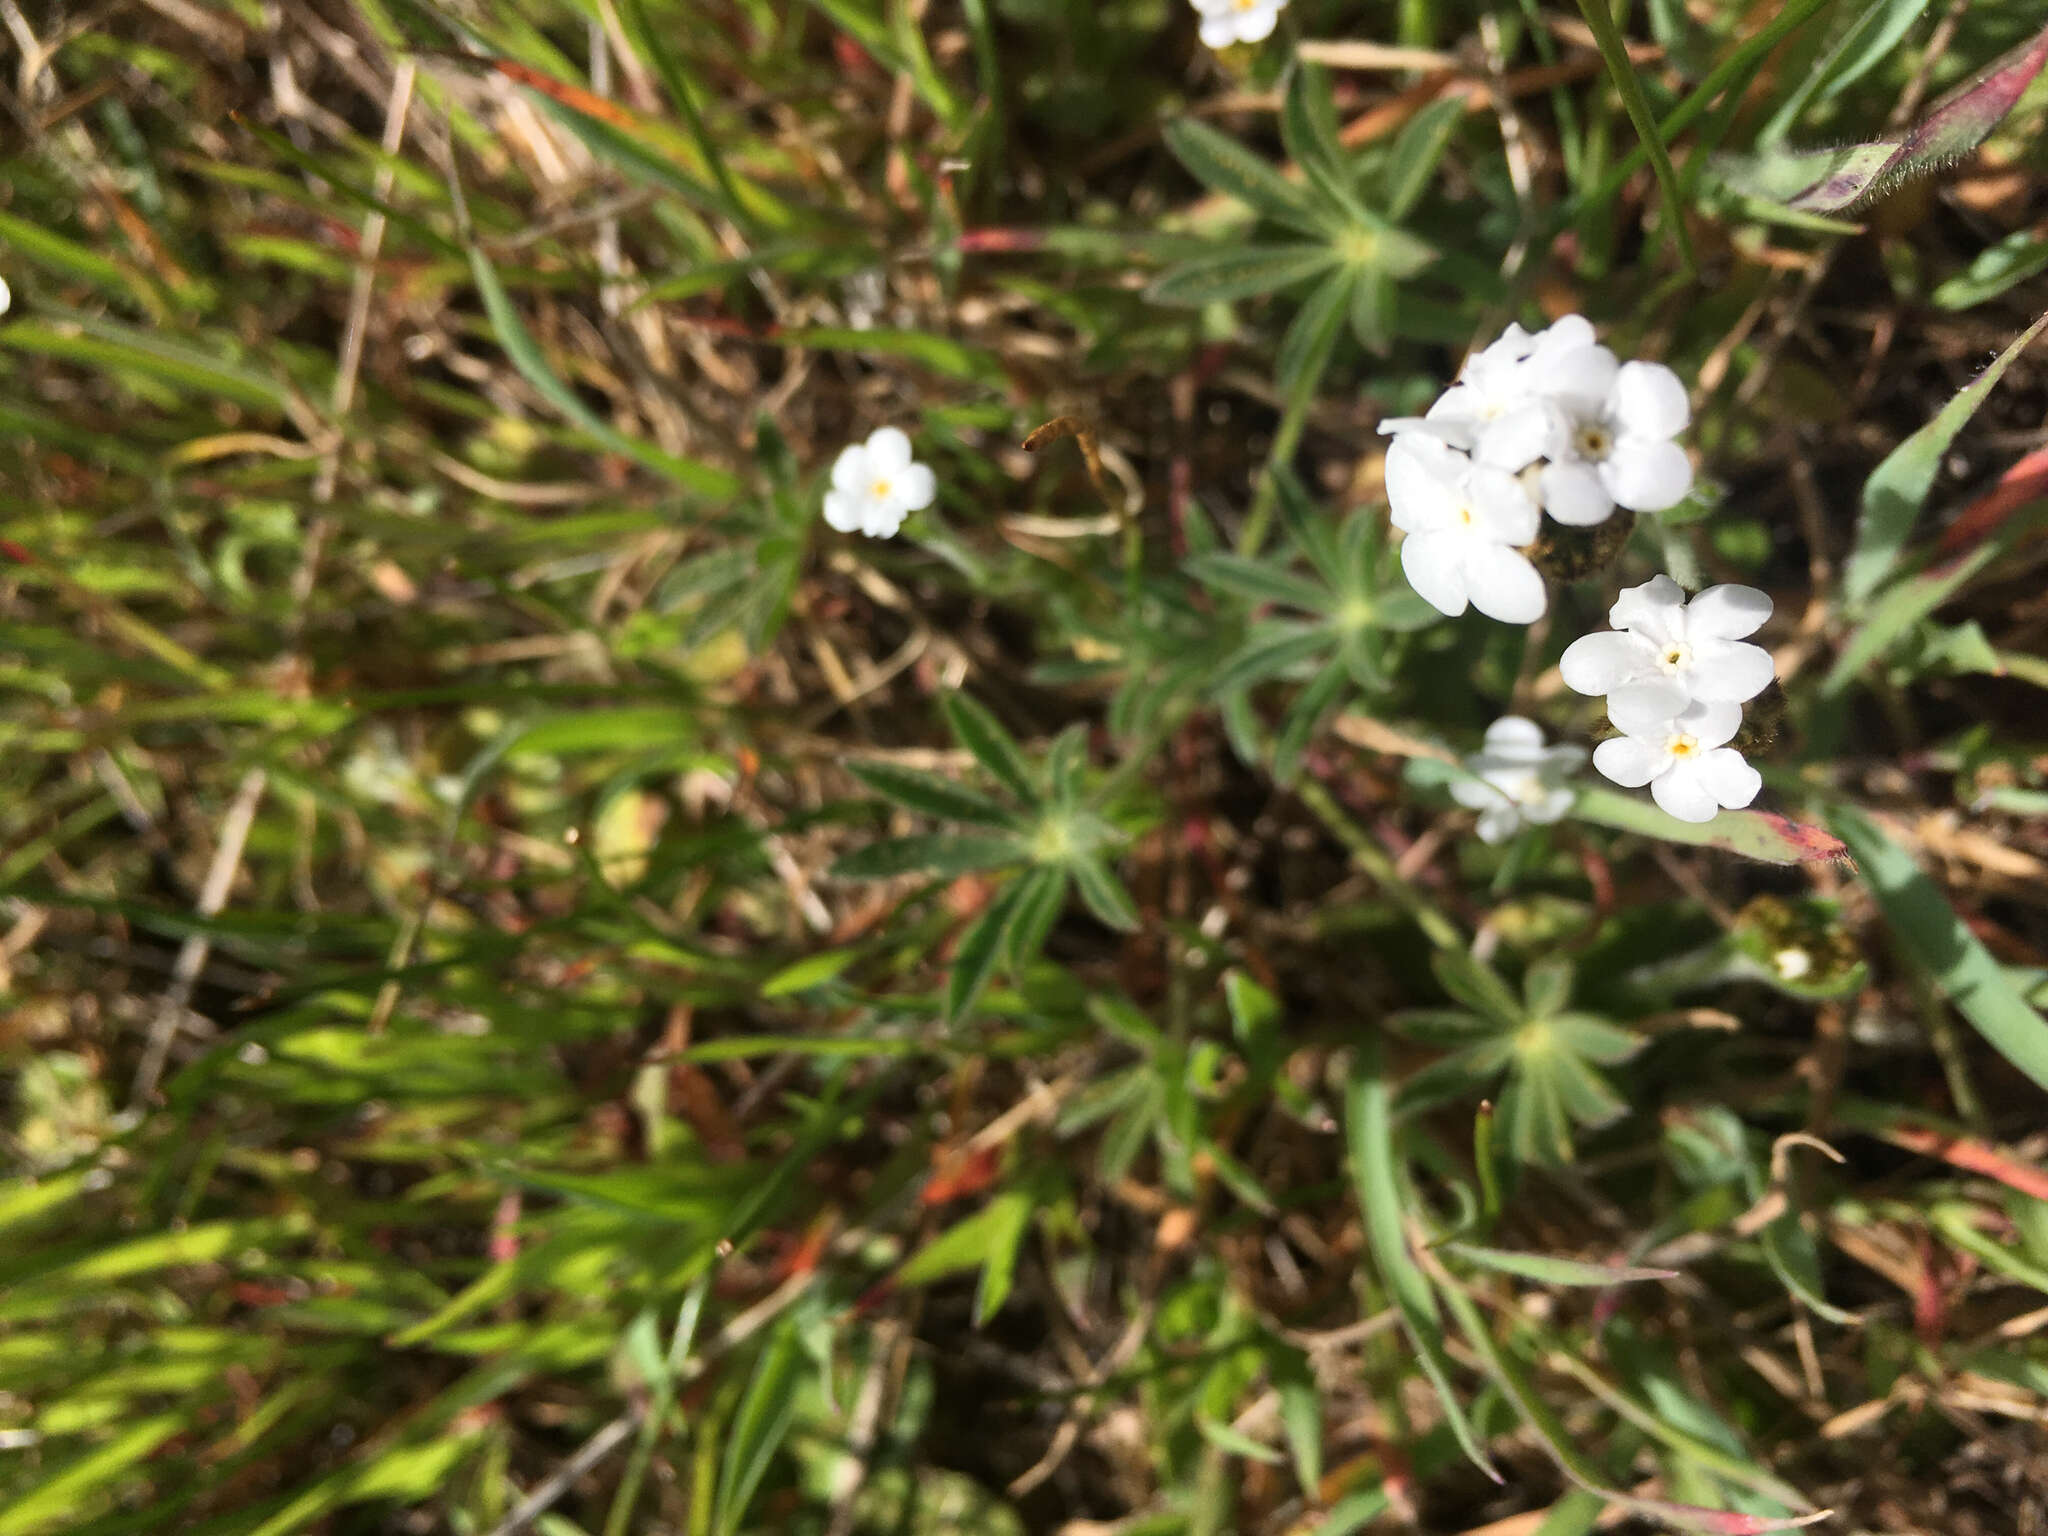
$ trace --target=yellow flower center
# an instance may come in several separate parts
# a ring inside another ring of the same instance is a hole
[[[1666,647],[1660,658],[1661,664],[1667,672],[1675,672],[1688,665],[1691,659],[1690,648],[1684,644],[1675,642]]]
[[[1613,439],[1611,434],[1603,425],[1589,424],[1580,428],[1575,435],[1574,444],[1580,457],[1593,461],[1603,461],[1613,449]]]
[[[1234,0],[1235,9],[1240,12],[1247,12],[1258,8],[1261,0]]]
[[[892,488],[892,482],[886,478],[879,478],[872,483],[870,490],[870,494],[873,499],[880,500],[886,499],[890,495]]]
[[[1673,757],[1683,759],[1697,755],[1701,749],[1698,740],[1689,734],[1680,733],[1673,736],[1668,745],[1668,750]]]
[[[1475,515],[1469,506],[1460,505],[1458,509],[1458,516],[1461,526],[1470,527],[1475,523]]]

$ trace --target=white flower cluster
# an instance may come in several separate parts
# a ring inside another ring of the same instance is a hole
[[[1288,0],[1191,0],[1201,19],[1199,29],[1201,42],[1214,50],[1241,43],[1255,43],[1266,39],[1273,31]]]
[[[1581,693],[1606,697],[1609,719],[1623,734],[1596,746],[1592,762],[1604,776],[1628,788],[1648,785],[1657,804],[1672,816],[1690,822],[1710,821],[1721,808],[1746,808],[1761,789],[1761,777],[1729,743],[1742,725],[1742,704],[1758,696],[1774,679],[1771,653],[1745,640],[1769,618],[1773,606],[1767,594],[1745,585],[1715,585],[1687,601],[1682,588],[1666,574],[1640,586],[1624,590],[1608,614],[1612,631],[1578,638],[1562,655],[1559,668],[1566,684]]]
[[[1573,314],[1532,335],[1517,325],[1468,359],[1458,379],[1421,417],[1389,420],[1380,429],[1394,437],[1386,459],[1387,492],[1394,524],[1409,535],[1401,547],[1402,566],[1415,590],[1443,613],[1460,615],[1468,605],[1503,622],[1529,623],[1547,611],[1546,589],[1523,549],[1537,538],[1543,513],[1562,525],[1584,528],[1606,522],[1618,505],[1640,513],[1666,510],[1684,498],[1694,482],[1690,460],[1675,439],[1690,422],[1686,390],[1672,370],[1658,363],[1620,362],[1584,318]]]
[[[1620,362],[1582,317],[1571,315],[1534,334],[1515,326],[1468,359],[1457,381],[1420,417],[1389,420],[1386,486],[1392,522],[1405,533],[1400,560],[1411,586],[1439,611],[1456,616],[1470,606],[1504,623],[1531,623],[1548,609],[1544,579],[1528,556],[1545,516],[1572,528],[1597,527],[1619,507],[1635,512],[1666,511],[1691,491],[1693,468],[1677,438],[1689,423],[1688,394],[1676,374],[1659,363]],[[1610,721],[1622,734],[1597,746],[1591,761],[1604,776],[1625,787],[1647,787],[1664,812],[1691,823],[1752,803],[1761,778],[1730,743],[1741,727],[1742,705],[1767,689],[1775,673],[1769,652],[1746,641],[1772,614],[1766,594],[1740,584],[1715,586],[1690,599],[1669,575],[1623,591],[1609,613],[1610,632],[1580,637],[1561,656],[1561,676],[1577,692],[1604,697]],[[1586,757],[1578,747],[1546,747],[1539,726],[1517,715],[1495,721],[1452,794],[1480,814],[1476,832],[1488,843],[1563,817],[1572,802],[1567,777]]]

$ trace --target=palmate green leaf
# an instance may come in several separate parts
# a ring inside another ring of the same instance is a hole
[[[1844,594],[1852,605],[1864,605],[1882,585],[1901,556],[1949,446],[2014,361],[2048,325],[2048,315],[2043,315],[2000,354],[1987,370],[1962,391],[1929,422],[1893,450],[1865,482],[1853,549],[1843,569]]]
[[[1340,659],[1325,666],[1291,703],[1282,725],[1274,740],[1272,770],[1275,782],[1290,787],[1297,778],[1303,758],[1318,729],[1354,686],[1353,671]]]
[[[1369,1042],[1359,1050],[1347,1084],[1345,1119],[1352,1177],[1373,1260],[1384,1287],[1395,1302],[1422,1369],[1438,1397],[1454,1436],[1472,1462],[1496,1482],[1503,1481],[1485,1452],[1451,1385],[1451,1363],[1444,1347],[1442,1317],[1435,1291],[1409,1252],[1396,1159],[1391,1095],[1377,1042]]]
[[[892,839],[856,849],[839,859],[829,871],[834,879],[879,880],[915,873],[948,876],[1024,863],[1030,854],[1019,839],[994,836],[939,833]]]
[[[1286,180],[1266,161],[1235,140],[1196,119],[1183,118],[1167,126],[1164,135],[1167,146],[1196,179],[1213,190],[1237,199],[1263,216],[1308,234],[1327,234],[1331,223],[1304,190]]]
[[[1210,588],[1236,595],[1257,603],[1273,603],[1314,613],[1327,612],[1334,600],[1333,592],[1285,569],[1273,560],[1226,553],[1211,553],[1190,558],[1183,566],[1187,573]]]
[[[1004,788],[1026,805],[1035,804],[1038,794],[1029,765],[1014,739],[987,708],[959,690],[949,690],[941,696],[941,706],[953,735]]]
[[[939,776],[892,764],[876,762],[850,762],[847,769],[876,792],[907,808],[940,819],[1001,828],[1015,828],[1020,820],[1015,812],[985,795]]]
[[[773,1327],[755,1365],[731,1424],[727,1428],[713,1508],[712,1529],[718,1536],[731,1536],[740,1529],[751,1501],[789,1430],[804,1367],[804,1356],[794,1319],[786,1317]]]
[[[2009,973],[1992,956],[1927,875],[1866,814],[1844,806],[1831,811],[1829,819],[1847,845],[1902,951],[1934,980],[1975,1029],[2012,1064],[2043,1088],[2048,1088],[2048,1020],[2025,1000]]]
[[[1329,270],[1339,259],[1330,247],[1304,243],[1259,245],[1236,245],[1187,260],[1167,270],[1147,288],[1147,297],[1154,303],[1191,307],[1255,297],[1284,289]]]

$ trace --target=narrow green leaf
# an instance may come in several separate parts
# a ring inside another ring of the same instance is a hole
[[[1443,1249],[1483,1268],[1546,1284],[1576,1287],[1609,1287],[1627,1282],[1675,1278],[1678,1272],[1664,1269],[1599,1264],[1473,1245],[1460,1242],[1444,1243]]]
[[[1656,120],[1651,110],[1608,0],[1579,0],[1579,7],[1649,159],[1663,198],[1667,221],[1688,273],[1697,275],[1698,263],[1685,221],[1685,202]]]
[[[1577,819],[1678,843],[1713,848],[1770,863],[1793,864],[1843,859],[1847,851],[1839,839],[1825,829],[1766,812],[1722,810],[1710,823],[1686,823],[1668,815],[1650,802],[1591,784],[1581,789],[1571,814]]]
[[[761,1352],[731,1424],[727,1425],[711,1524],[718,1536],[731,1536],[740,1529],[748,1507],[790,1427],[794,1415],[803,1353],[795,1327],[786,1319],[774,1327]]]
[[[761,985],[760,994],[765,1000],[798,994],[835,980],[861,953],[855,949],[837,949],[806,956],[777,972]]]
[[[1283,336],[1276,361],[1275,386],[1289,401],[1312,396],[1330,359],[1349,312],[1351,295],[1360,275],[1350,270],[1338,270],[1325,277],[1309,296]]]
[[[1378,1043],[1370,1041],[1359,1049],[1347,1086],[1346,1124],[1352,1177],[1374,1263],[1384,1287],[1397,1306],[1420,1365],[1437,1394],[1454,1435],[1470,1460],[1496,1482],[1504,1481],[1485,1452],[1451,1385],[1451,1364],[1444,1347],[1441,1314],[1434,1290],[1410,1254],[1404,1221],[1394,1142],[1391,1090],[1383,1071]]]
[[[1866,618],[1846,642],[1822,682],[1818,693],[1824,699],[1836,699],[1897,643],[2005,551],[2004,540],[1982,544],[1960,560],[1894,583],[1869,607]]]
[[[851,851],[830,868],[832,878],[852,880],[880,880],[919,872],[944,877],[1023,863],[1029,852],[1018,840],[1004,837],[940,833],[888,840]]]
[[[1406,123],[1395,141],[1384,170],[1385,197],[1384,205],[1387,216],[1398,223],[1412,211],[1430,184],[1456,130],[1468,113],[1468,102],[1461,92],[1451,92],[1426,106]]]
[[[1283,178],[1270,164],[1235,140],[1195,119],[1183,117],[1167,127],[1164,135],[1167,146],[1197,180],[1214,190],[1233,197],[1263,216],[1307,233],[1325,233],[1329,223],[1304,190]]]
[[[1006,934],[1016,911],[1022,888],[1021,882],[1013,882],[999,894],[959,941],[947,983],[945,1016],[948,1023],[957,1023],[968,1014],[985,988],[1002,953]]]
[[[1004,960],[1013,975],[1038,957],[1054,925],[1065,908],[1069,880],[1067,871],[1061,866],[1045,865],[1036,867],[1022,877],[1016,912],[1006,936]]]
[[[941,696],[941,705],[953,735],[997,781],[1027,806],[1039,799],[1029,765],[1014,739],[986,707],[959,690],[949,690]]]
[[[1281,1452],[1252,1438],[1231,1426],[1197,1412],[1195,1419],[1197,1429],[1206,1440],[1224,1453],[1272,1465],[1279,1465],[1286,1459]]]
[[[1334,251],[1326,246],[1302,243],[1278,245],[1235,245],[1178,263],[1153,281],[1146,294],[1153,303],[1191,307],[1255,297],[1280,290],[1327,271],[1338,260]]]
[[[1340,142],[1326,70],[1312,65],[1297,65],[1283,95],[1280,119],[1284,148],[1329,208],[1328,219],[1334,227],[1370,216],[1354,185],[1350,156]]]
[[[1866,814],[1840,806],[1830,813],[1830,822],[1841,835],[1903,952],[1934,979],[1977,1031],[2009,1061],[2041,1087],[2048,1088],[2048,1020],[2026,1001],[2009,973],[1992,956],[1925,873]]]
[[[1184,566],[1185,571],[1206,586],[1260,603],[1270,602],[1318,614],[1329,610],[1336,596],[1328,589],[1287,570],[1272,560],[1218,552],[1192,557]]]
[[[713,498],[735,494],[739,483],[729,473],[692,460],[683,459],[619,432],[596,416],[554,370],[520,318],[498,274],[480,248],[471,247],[469,255],[473,278],[493,328],[507,355],[524,378],[561,413],[603,446],[630,458],[690,490]]]
[[[1898,561],[1951,442],[1979,408],[2009,366],[2048,325],[2048,315],[2043,315],[2000,354],[1987,370],[1962,391],[1929,422],[1893,450],[1866,481],[1862,495],[1862,511],[1843,577],[1844,594],[1852,605],[1861,606],[1877,591]]]
[[[1070,867],[1075,885],[1087,907],[1105,925],[1123,932],[1135,931],[1140,925],[1140,916],[1134,902],[1116,875],[1099,858],[1087,857],[1075,861]]]
[[[908,808],[939,819],[1006,828],[1015,827],[1017,814],[985,795],[938,776],[913,769],[880,762],[851,762],[846,767],[862,782],[889,799]]]
[[[1330,650],[1334,639],[1326,627],[1289,621],[1272,621],[1255,626],[1244,644],[1221,664],[1210,679],[1211,695],[1221,695],[1265,681]]]
[[[121,1476],[174,1435],[194,1427],[187,1413],[168,1413],[123,1424],[110,1441],[68,1461],[13,1496],[0,1517],[0,1536],[39,1536],[43,1533],[82,1528],[87,1517],[98,1512],[121,1487]]]

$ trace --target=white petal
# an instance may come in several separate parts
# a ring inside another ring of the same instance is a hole
[[[1528,624],[1543,616],[1547,606],[1547,594],[1541,576],[1524,556],[1504,545],[1469,540],[1464,562],[1464,578],[1471,602],[1483,614],[1505,623]]]
[[[1487,728],[1484,737],[1486,751],[1491,754],[1506,755],[1514,753],[1519,749],[1541,749],[1544,739],[1541,727],[1525,717],[1510,715],[1499,718]]]
[[[1706,640],[1694,642],[1688,686],[1694,697],[1705,700],[1740,703],[1753,699],[1768,687],[1774,678],[1774,663],[1770,652],[1759,646],[1737,641]]]
[[[1192,0],[1193,7],[1198,13],[1204,16],[1223,14],[1232,7],[1234,0]]]
[[[1735,749],[1724,747],[1705,754],[1698,760],[1697,771],[1702,781],[1715,796],[1721,806],[1731,809],[1747,808],[1762,788],[1761,776]]]
[[[1704,590],[1693,598],[1687,609],[1688,633],[1695,639],[1742,640],[1754,632],[1772,615],[1773,603],[1769,596],[1758,589],[1740,584],[1721,584]]]
[[[1693,483],[1693,468],[1683,449],[1674,442],[1629,434],[1619,438],[1599,468],[1603,485],[1616,503],[1639,512],[1660,512],[1678,504],[1690,490]]]
[[[1535,539],[1540,530],[1540,512],[1518,481],[1503,470],[1476,465],[1469,473],[1466,484],[1466,502],[1475,514],[1474,527],[1486,537],[1510,545],[1524,545]]]
[[[1463,449],[1471,448],[1483,420],[1482,401],[1478,392],[1467,384],[1453,384],[1429,408],[1423,420],[1429,430],[1446,442]]]
[[[1410,535],[1402,544],[1400,552],[1403,571],[1414,590],[1439,611],[1451,616],[1462,614],[1467,606],[1468,594],[1464,565],[1465,548],[1470,541],[1457,534],[1446,532],[1423,532]]]
[[[824,501],[823,514],[829,526],[842,533],[851,533],[862,525],[863,498],[835,488],[827,492]]]
[[[1529,339],[1529,356],[1547,359],[1556,354],[1594,345],[1598,336],[1594,328],[1584,317],[1575,313],[1560,317],[1549,326]]]
[[[1606,521],[1612,514],[1614,502],[1593,466],[1577,461],[1552,461],[1544,467],[1539,481],[1544,509],[1557,522],[1570,526],[1594,526]]]
[[[1476,823],[1475,830],[1482,841],[1492,845],[1505,841],[1521,828],[1521,817],[1516,808],[1508,805],[1498,805],[1483,812]]]
[[[866,446],[870,470],[878,478],[892,479],[899,474],[912,462],[912,448],[908,436],[897,427],[885,426],[875,430],[867,439]]]
[[[1661,439],[1672,438],[1689,424],[1690,410],[1685,389],[1675,372],[1662,364],[1633,361],[1623,365],[1616,374],[1610,399],[1610,413],[1625,432]]]
[[[867,452],[863,444],[854,444],[842,449],[834,462],[831,473],[831,483],[837,489],[848,492],[862,492],[873,480],[869,470]]]
[[[1642,740],[1626,736],[1601,742],[1595,747],[1592,758],[1594,767],[1609,780],[1625,787],[1639,787],[1652,781],[1669,761],[1668,755]]]
[[[1548,825],[1558,822],[1570,811],[1576,798],[1576,792],[1567,788],[1561,788],[1552,791],[1533,803],[1525,803],[1521,808],[1522,817],[1533,824]]]
[[[1662,723],[1668,723],[1690,706],[1694,698],[1689,689],[1676,679],[1660,676],[1646,676],[1618,684],[1607,696],[1609,716],[1619,726],[1624,719],[1643,725],[1646,730],[1653,730]]]
[[[1504,799],[1502,792],[1488,781],[1477,777],[1453,779],[1448,787],[1455,802],[1469,809],[1484,811],[1499,807]],[[1474,760],[1468,760],[1466,766],[1472,772]]]
[[[1659,646],[1687,631],[1685,591],[1668,575],[1660,574],[1647,583],[1621,590],[1609,613],[1611,627],[1637,631]]]
[[[1411,533],[1459,527],[1457,485],[1467,463],[1463,456],[1437,438],[1421,434],[1403,434],[1389,446],[1384,477],[1393,525]]]
[[[892,502],[879,500],[869,503],[862,530],[869,537],[886,538],[894,536],[902,526],[905,516],[903,510]]]
[[[1740,704],[1726,701],[1711,701],[1696,698],[1679,716],[1677,722],[1679,728],[1694,737],[1702,749],[1718,748],[1733,738],[1741,727],[1742,713]]]
[[[1233,17],[1226,13],[1203,18],[1198,31],[1202,42],[1213,49],[1220,49],[1228,46],[1236,41],[1236,25]]]
[[[936,493],[935,474],[928,466],[912,462],[894,480],[894,499],[906,512],[921,510],[931,505]]]
[[[1646,639],[1624,632],[1606,632],[1587,635],[1573,642],[1560,657],[1559,666],[1564,683],[1578,693],[1596,697],[1606,695],[1642,673],[1654,675],[1657,649]]]
[[[1661,745],[1676,731],[1692,729],[1683,723],[1695,706],[1687,703],[1683,692],[1660,688],[1625,686],[1607,696],[1607,710],[1610,721],[1624,733]]]
[[[1566,435],[1560,413],[1547,402],[1532,400],[1506,411],[1479,429],[1474,447],[1475,456],[1483,463],[1509,471],[1519,471],[1539,458],[1553,457],[1560,452]]]
[[[1545,753],[1543,766],[1546,779],[1553,781],[1574,773],[1586,763],[1588,754],[1584,747],[1567,743],[1548,748]]]
[[[1414,431],[1435,432],[1433,425],[1424,417],[1382,418],[1376,430],[1382,435],[1392,435]]]
[[[1251,43],[1261,41],[1272,33],[1277,22],[1279,7],[1275,6],[1269,9],[1262,8],[1240,13],[1238,24],[1238,36],[1241,42]]]
[[[1677,819],[1691,823],[1702,823],[1712,820],[1720,807],[1712,791],[1702,776],[1697,761],[1681,761],[1650,782],[1651,794],[1658,806]]]
[[[1536,389],[1580,416],[1597,420],[1607,403],[1618,369],[1614,354],[1604,346],[1584,345],[1563,347],[1553,356],[1549,348],[1542,349],[1529,365]]]

